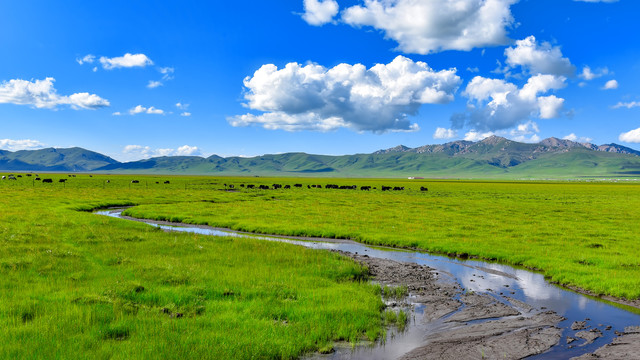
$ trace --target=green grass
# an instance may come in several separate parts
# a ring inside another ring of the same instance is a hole
[[[26,177],[16,181],[0,183],[0,290],[0,342],[0,358],[193,358],[282,359],[297,358],[303,353],[332,347],[333,341],[354,341],[379,339],[384,332],[383,305],[376,286],[367,283],[367,269],[338,254],[312,250],[292,245],[248,239],[216,238],[194,234],[166,233],[150,226],[91,214],[85,210],[115,205],[199,199],[211,190],[183,190],[185,184],[151,190],[143,183],[129,189],[129,179],[112,176],[108,187],[102,189],[102,179],[71,177],[65,187],[60,183],[34,185]],[[172,182],[186,181],[172,178]]]
[[[375,180],[338,180],[254,179],[227,179],[229,183],[283,183],[324,184],[328,183],[366,185],[379,187],[371,192],[361,191],[317,189],[298,189],[271,191],[244,190],[236,193],[208,193],[205,198],[163,204],[141,205],[128,210],[127,214],[137,217],[216,226],[251,232],[352,239],[369,244],[416,248],[442,253],[464,254],[540,270],[552,281],[589,290],[595,293],[631,299],[640,298],[640,262],[636,256],[640,251],[635,229],[640,221],[640,185],[632,183],[511,182]],[[403,192],[380,192],[380,185],[406,186]],[[428,187],[429,192],[419,192],[420,185]]]
[[[251,239],[215,238],[192,234],[165,233],[146,225],[93,215],[88,210],[116,205],[136,205],[126,213],[139,217],[204,224],[254,232],[355,239],[370,244],[418,248],[442,253],[465,254],[538,269],[552,280],[603,294],[636,299],[640,296],[640,247],[636,234],[640,216],[640,186],[636,184],[547,182],[420,181],[365,179],[297,179],[76,175],[41,174],[42,178],[54,178],[53,184],[45,184],[25,176],[15,181],[0,181],[0,190],[0,332],[0,358],[186,358],[295,358],[306,352],[331,349],[334,341],[381,338],[385,324],[402,324],[402,315],[386,313],[380,295],[401,296],[405,291],[366,283],[367,270],[340,255]],[[306,185],[328,183],[378,187],[372,191],[308,189]],[[304,184],[289,190],[248,190],[240,184]],[[381,192],[381,185],[404,186],[406,191]],[[225,185],[234,184],[235,192],[224,191]],[[429,187],[429,192],[418,191],[421,186]]]

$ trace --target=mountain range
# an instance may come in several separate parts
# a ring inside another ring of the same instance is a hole
[[[402,145],[368,154],[361,154],[337,156],[290,153],[252,157],[222,157],[215,155],[209,157],[189,156],[159,157],[123,163],[101,154],[80,148],[27,150],[13,152],[0,150],[0,171],[100,172],[105,173],[233,175],[256,176],[311,176],[334,177],[407,177],[482,178],[557,178],[580,177],[640,177],[640,151],[615,144],[596,145],[555,138],[549,138],[534,144],[517,142],[494,135],[478,142],[460,141],[410,148]]]

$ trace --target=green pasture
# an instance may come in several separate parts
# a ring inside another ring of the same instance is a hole
[[[55,358],[106,358],[291,359],[307,352],[331,349],[335,340],[355,342],[380,339],[392,315],[384,311],[380,287],[367,283],[367,269],[338,254],[311,250],[292,245],[247,239],[217,238],[193,234],[167,233],[147,225],[92,214],[86,210],[115,205],[199,201],[212,192],[226,195],[223,191],[211,190],[203,179],[200,187],[188,187],[194,179],[171,179],[172,184],[161,189],[151,177],[130,188],[130,179],[117,177],[88,178],[87,174],[68,179],[66,184],[57,182],[62,175],[42,175],[41,178],[52,178],[56,181],[48,185],[25,176],[15,181],[0,181],[0,295],[0,359]],[[403,327],[402,318],[396,316],[395,322]]]
[[[190,234],[166,233],[146,225],[94,215],[89,210],[116,205],[135,205],[126,212],[136,217],[209,225],[253,232],[352,239],[370,244],[417,248],[436,252],[475,256],[538,269],[553,281],[619,297],[637,299],[640,295],[640,247],[636,229],[640,219],[640,185],[632,183],[513,182],[352,179],[239,178],[140,176],[39,174],[41,179],[52,178],[54,182],[46,184],[24,175],[16,180],[0,180],[0,316],[1,358],[185,358],[295,358],[306,352],[330,349],[334,340],[374,340],[383,334],[385,322],[404,323],[406,314],[385,312],[380,295],[391,291],[367,283],[367,270],[338,254],[310,250],[285,244],[246,239],[216,238]],[[370,191],[325,189],[326,184],[372,186]],[[290,185],[291,189],[248,190],[246,185],[275,184]],[[382,185],[405,187],[402,191],[380,191]]]

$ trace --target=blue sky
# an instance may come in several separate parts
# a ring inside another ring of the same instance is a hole
[[[162,155],[245,156],[287,152],[326,154],[366,153],[400,144],[412,147],[463,139],[476,140],[494,134],[520,141],[535,142],[551,136],[601,144],[614,142],[640,150],[640,26],[636,19],[640,1],[508,0],[281,0],[277,1],[156,1],[65,2],[35,1],[3,2],[0,6],[0,149],[12,150],[80,146],[124,161]]]

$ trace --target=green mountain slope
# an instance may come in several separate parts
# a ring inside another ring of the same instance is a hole
[[[0,170],[23,171],[95,171],[111,173],[154,174],[193,174],[264,176],[379,177],[490,178],[563,178],[590,177],[640,177],[640,152],[617,144],[595,145],[554,138],[546,139],[536,144],[522,143],[495,136],[477,142],[461,141],[411,148],[402,145],[368,154],[334,156],[299,153],[291,153],[250,157],[231,157],[225,158],[215,155],[205,158],[197,156],[160,157],[122,163],[100,154],[79,148],[63,149],[44,149],[32,151],[0,151]]]
[[[117,164],[117,161],[107,156],[81,148],[75,147],[63,149],[49,148],[37,150],[22,150],[14,152],[5,151],[0,154],[0,169],[7,170],[40,171],[89,171],[112,164]]]

